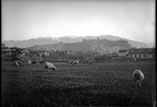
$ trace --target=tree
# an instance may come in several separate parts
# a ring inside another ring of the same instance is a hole
[[[12,52],[12,59],[15,60],[20,60],[20,56],[22,53],[19,48],[15,48]]]

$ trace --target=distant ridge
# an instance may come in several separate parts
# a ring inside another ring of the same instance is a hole
[[[62,42],[54,44],[48,45],[38,45],[27,48],[28,50],[35,51],[40,51],[38,50],[47,51],[58,51],[56,50],[63,51],[70,51],[75,53],[80,52],[86,53],[89,52],[96,52],[100,54],[110,53],[117,52],[121,49],[128,49],[133,47],[127,42],[129,41],[122,40],[112,41],[104,39],[94,39],[88,40],[84,39],[82,42],[68,43],[62,43]]]
[[[16,47],[25,48],[30,47],[35,45],[39,45],[52,44],[57,43],[59,42],[55,39],[49,38],[51,37],[41,37],[43,38],[39,37],[41,38],[35,38],[27,40],[17,41],[12,40],[8,41],[3,41],[3,43],[7,46],[12,47]]]
[[[37,45],[44,45],[53,44],[61,42],[66,43],[73,43],[80,42],[85,39],[90,40],[98,38],[100,39],[104,39],[112,41],[121,40],[127,40],[129,44],[130,42],[131,46],[138,48],[148,48],[156,46],[152,43],[147,43],[139,42],[123,38],[117,36],[107,35],[101,35],[99,36],[95,36],[77,37],[66,36],[57,38],[47,37],[43,37],[35,38],[27,40],[17,41],[12,40],[8,41],[2,41],[5,45],[10,47],[14,46],[22,48],[25,48]]]

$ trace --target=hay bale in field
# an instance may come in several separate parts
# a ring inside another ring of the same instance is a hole
[[[144,75],[142,71],[140,70],[135,70],[132,75],[133,80],[136,82],[136,87],[142,88],[141,87],[141,82],[143,81],[144,77]]]

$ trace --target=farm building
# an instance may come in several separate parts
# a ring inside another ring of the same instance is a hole
[[[29,53],[29,51],[28,50],[23,48],[11,47],[10,49],[12,53],[16,52],[21,54],[22,55],[30,54]]]
[[[2,56],[11,55],[12,53],[10,48],[5,46],[5,44],[1,44],[2,48],[1,47]]]
[[[8,56],[13,55],[17,53],[22,56],[27,55],[25,54],[29,53],[29,51],[25,49],[21,48],[13,47],[6,47],[5,44],[1,44],[2,49],[1,47],[2,56]]]
[[[10,47],[10,51],[13,52],[14,52],[19,48],[15,47]]]
[[[138,49],[129,49],[128,55],[126,55],[130,58],[144,58],[142,59],[149,58],[155,58],[155,49],[153,48],[140,48]]]
[[[128,52],[128,50],[119,50],[119,51],[118,55],[123,57],[127,56]]]
[[[36,54],[40,56],[49,56],[51,54],[49,52],[45,51],[30,51],[30,54]]]

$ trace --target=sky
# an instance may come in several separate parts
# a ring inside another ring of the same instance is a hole
[[[142,42],[155,42],[155,0],[91,0],[93,1],[85,0],[86,1],[80,0],[65,0],[67,1],[59,0],[27,0],[2,0],[2,40],[24,40],[33,38],[44,37],[59,37],[71,35],[74,36],[87,36],[98,35],[96,36],[103,35],[112,35],[121,37]]]

